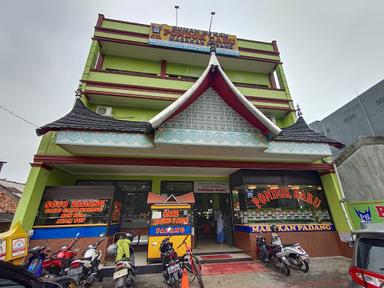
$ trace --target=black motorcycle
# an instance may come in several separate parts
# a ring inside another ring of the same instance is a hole
[[[258,257],[263,261],[269,263],[278,271],[288,276],[290,275],[289,261],[285,256],[283,246],[280,238],[277,232],[277,227],[273,225],[271,226],[272,234],[272,241],[271,245],[267,245],[266,240],[263,236],[261,231],[257,236],[256,240],[257,252]]]
[[[180,287],[180,284],[182,276],[182,270],[181,265],[179,261],[179,258],[173,247],[173,243],[171,242],[169,236],[162,241],[160,248],[162,263],[162,273],[166,284],[171,287],[176,287],[176,288]]]

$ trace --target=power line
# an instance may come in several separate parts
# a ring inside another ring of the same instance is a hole
[[[31,122],[27,120],[13,112],[6,108],[0,105],[0,109],[1,108],[12,115],[18,118],[32,126],[36,128],[38,127],[38,126]]]

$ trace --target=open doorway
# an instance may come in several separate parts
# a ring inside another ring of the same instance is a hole
[[[229,194],[219,193],[195,193],[194,217],[196,244],[196,248],[199,250],[215,251],[224,250],[228,247],[232,247],[232,227],[231,210],[229,198]],[[224,227],[224,240],[223,244],[219,244],[217,240],[217,219],[220,214],[222,215]]]

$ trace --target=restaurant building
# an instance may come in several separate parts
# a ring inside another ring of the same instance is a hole
[[[193,191],[195,200],[191,224],[195,247],[215,242],[215,227],[214,214],[221,210],[224,216],[225,244],[239,248],[255,257],[255,238],[258,231],[268,232],[271,223],[279,225],[283,242],[299,241],[311,256],[344,255],[346,246],[340,241],[339,234],[349,231],[340,202],[341,194],[332,163],[323,160],[331,155],[330,146],[339,147],[343,145],[310,129],[300,113],[297,117],[288,87],[276,41],[263,42],[238,38],[234,35],[156,24],[146,25],[110,19],[99,14],[74,107],[68,114],[51,123],[37,129],[37,135],[42,136],[13,224],[20,222],[24,229],[35,229],[32,244],[47,240],[53,248],[63,244],[80,231],[82,239],[79,245],[85,245],[105,231],[109,236],[118,231],[131,231],[144,237],[148,234],[149,210],[147,198],[149,192],[176,197]]]

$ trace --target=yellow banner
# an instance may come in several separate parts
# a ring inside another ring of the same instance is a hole
[[[159,46],[190,50],[205,52],[210,52],[210,40],[212,39],[215,43],[216,49],[216,53],[235,56],[239,56],[239,48],[236,36],[223,33],[211,32],[200,30],[180,27],[165,25],[167,24],[159,24],[151,23],[151,27],[149,37],[149,44]]]

